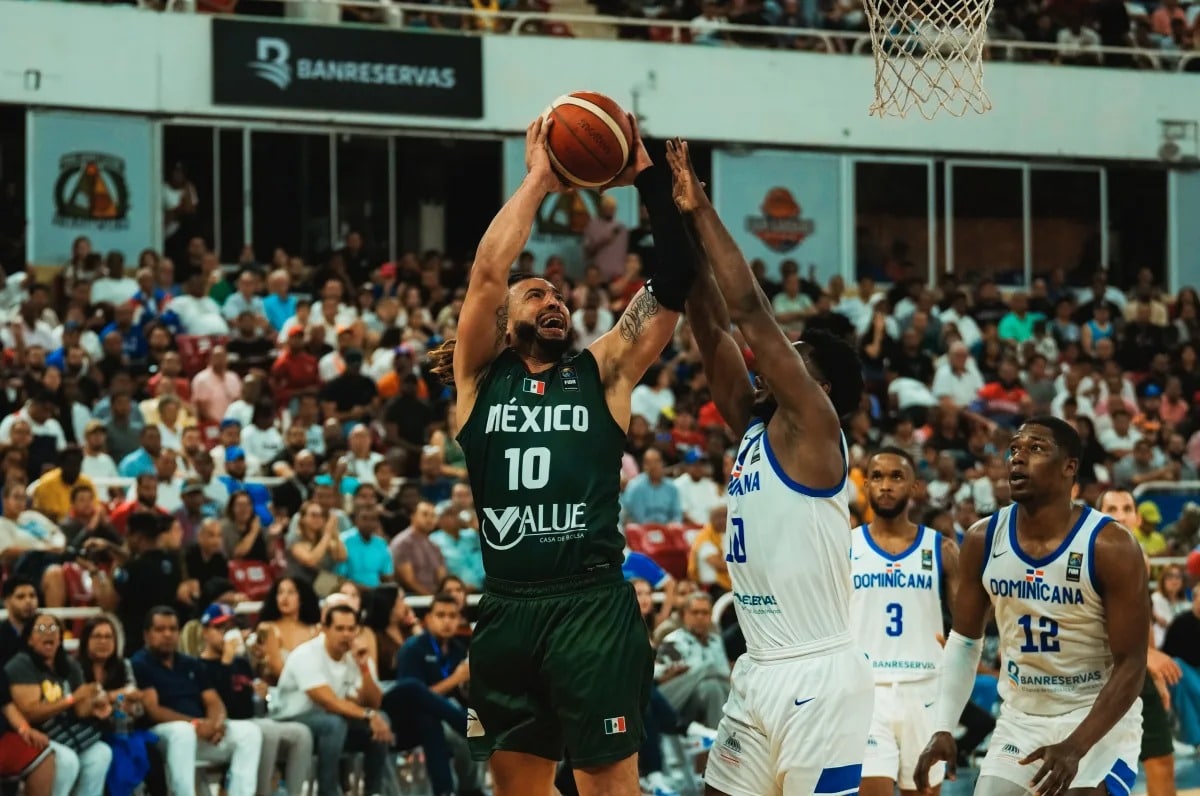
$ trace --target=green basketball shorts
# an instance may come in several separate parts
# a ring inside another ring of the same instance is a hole
[[[558,761],[567,752],[575,769],[601,766],[627,758],[638,750],[644,736],[643,717],[652,684],[653,655],[632,587],[618,569],[566,579],[536,583],[514,583],[488,578],[470,648],[471,681],[468,738],[474,759],[485,760],[495,751],[515,751]]]

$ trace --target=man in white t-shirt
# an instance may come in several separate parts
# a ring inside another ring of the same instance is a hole
[[[699,450],[691,449],[683,456],[684,473],[675,479],[685,521],[697,525],[702,525],[707,522],[713,507],[721,502],[722,498],[715,481],[709,477],[707,460]]]
[[[367,648],[362,646],[350,651],[359,629],[355,611],[347,605],[334,605],[326,611],[321,635],[297,647],[289,654],[279,679],[277,694],[271,705],[271,718],[299,722],[308,727],[314,739],[318,761],[318,791],[323,794],[340,794],[339,760],[344,751],[361,751],[365,753],[365,782],[367,794],[379,793],[386,773],[392,734],[389,724],[379,710],[384,696],[369,666]]]
[[[19,420],[27,421],[34,436],[48,436],[54,439],[56,450],[63,451],[67,445],[65,434],[59,421],[53,417],[53,404],[45,393],[39,393],[27,402],[23,408],[0,421],[0,443],[7,444],[11,443],[11,431],[13,424]]]

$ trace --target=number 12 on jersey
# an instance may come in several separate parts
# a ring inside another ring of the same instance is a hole
[[[741,518],[731,517],[730,521],[733,526],[732,532],[730,535],[730,548],[727,554],[726,561],[730,563],[745,563],[747,559],[745,541],[745,533],[744,522]]]
[[[1023,615],[1016,620],[1023,630],[1025,639],[1024,643],[1020,648],[1020,652],[1060,652],[1060,644],[1058,638],[1059,626],[1057,621],[1048,617],[1036,617],[1036,622],[1039,633],[1035,640],[1035,617],[1028,615]]]

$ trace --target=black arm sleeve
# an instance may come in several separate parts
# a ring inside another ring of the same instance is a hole
[[[696,253],[686,233],[682,217],[673,202],[670,171],[662,166],[654,165],[642,172],[635,181],[640,198],[647,209],[655,243],[657,265],[647,280],[646,287],[663,307],[678,312],[683,312],[686,299],[696,276],[698,264]]]

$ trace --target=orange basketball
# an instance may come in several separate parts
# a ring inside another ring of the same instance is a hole
[[[584,188],[599,188],[610,182],[627,166],[633,141],[633,131],[626,113],[614,100],[597,92],[579,91],[558,97],[543,114],[545,118],[554,120],[547,138],[547,147],[552,166],[567,183]]]

